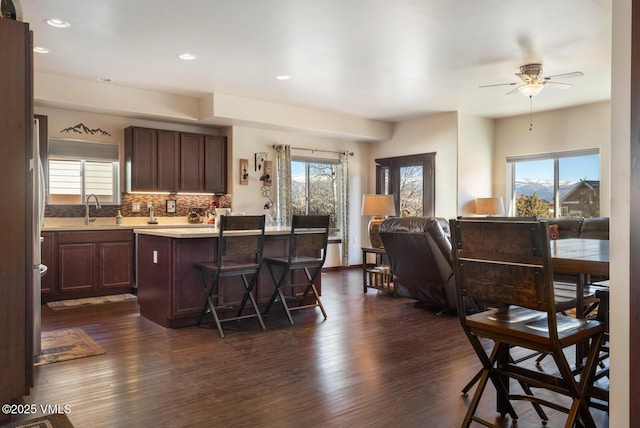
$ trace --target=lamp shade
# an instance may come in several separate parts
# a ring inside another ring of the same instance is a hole
[[[386,216],[395,216],[396,214],[394,199],[393,195],[365,194],[364,193],[362,203],[362,210],[361,214],[364,215],[377,217]]]
[[[504,215],[505,211],[502,197],[494,197],[490,198],[477,198],[475,202],[475,213],[481,215]]]
[[[383,248],[383,244],[379,232],[380,226],[383,221],[382,216],[395,216],[396,214],[395,204],[393,195],[365,194],[363,195],[362,210],[362,215],[373,216],[368,225],[369,235],[372,247],[377,248]]]

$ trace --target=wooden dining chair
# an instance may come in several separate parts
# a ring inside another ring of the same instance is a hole
[[[462,425],[467,428],[474,421],[489,427],[495,425],[475,414],[488,382],[493,384],[497,393],[498,411],[503,415],[508,414],[516,421],[518,416],[512,403],[520,400],[567,413],[566,427],[572,427],[576,421],[587,427],[595,427],[589,408],[588,391],[592,383],[598,355],[606,326],[597,320],[579,319],[558,314],[555,302],[553,275],[550,251],[548,226],[545,222],[529,221],[500,222],[468,220],[450,220],[458,313],[461,325],[482,365],[480,378]],[[516,362],[511,356],[512,349],[517,347],[550,355],[555,363],[554,373]],[[591,343],[583,371],[575,377],[563,350],[584,342]],[[566,406],[544,394],[538,394],[540,388],[569,397],[571,403]],[[468,298],[486,310],[473,313],[466,311]],[[481,338],[491,339],[494,345],[490,351],[485,351]],[[519,381],[522,391],[512,390],[509,379]]]
[[[318,306],[326,320],[327,316],[315,283],[326,260],[330,215],[293,215],[291,230],[289,237],[289,250],[288,255],[280,257],[265,257],[264,262],[267,267],[275,287],[271,298],[264,311],[264,316],[268,313],[272,305],[279,299],[282,304],[290,324],[294,324],[291,311]],[[307,300],[308,296],[314,300],[310,304]],[[292,290],[285,296],[284,289]],[[304,276],[300,274],[296,277],[296,272],[303,272]],[[290,305],[287,301],[295,303]]]
[[[221,323],[235,320],[256,317],[263,331],[265,327],[259,308],[253,295],[253,291],[262,265],[265,228],[265,215],[259,216],[221,216],[216,248],[216,261],[211,263],[201,263],[196,266],[199,273],[206,300],[197,324],[199,327],[208,311],[212,315],[220,336],[224,338],[224,333]],[[242,281],[243,288],[238,287],[231,283],[230,277],[239,277]],[[236,308],[236,316],[221,318],[220,314]],[[253,310],[250,314],[243,314],[248,300]],[[235,305],[234,296],[242,296],[239,304]],[[225,284],[220,283],[225,277]]]

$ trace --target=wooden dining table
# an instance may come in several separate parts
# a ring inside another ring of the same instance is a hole
[[[593,276],[600,277],[609,277],[609,240],[571,238],[565,239],[551,240],[550,247],[554,274],[560,274],[575,275],[577,287],[577,301],[576,316],[580,318],[584,317],[584,288],[589,282],[589,278]]]

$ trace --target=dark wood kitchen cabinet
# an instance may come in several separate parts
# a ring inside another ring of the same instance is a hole
[[[199,134],[180,133],[180,166],[181,176],[180,187],[183,192],[213,193],[226,193],[226,141],[225,137],[208,136]]]
[[[185,192],[203,192],[204,186],[204,136],[199,134],[181,133],[180,136],[180,189]]]
[[[126,188],[128,192],[135,191],[160,191],[175,192],[179,190],[179,133],[174,131],[135,127],[127,127],[125,131]]]
[[[226,193],[226,137],[135,127],[127,127],[125,131],[125,151],[126,191],[157,191],[203,193]]]
[[[177,238],[148,235],[143,233],[138,235],[137,243],[138,299],[141,315],[165,327],[174,328],[195,325],[199,317],[206,299],[195,264],[202,262],[210,263],[216,259],[217,237]],[[280,234],[270,234],[265,236],[264,251],[265,256],[282,256],[288,254],[289,240],[288,231]],[[259,304],[264,308],[270,299],[274,290],[273,282],[266,267],[260,273],[254,291],[254,296]],[[220,284],[221,291],[228,289],[242,290],[243,285],[240,278],[222,278]],[[218,303],[231,304],[238,303],[242,295],[219,298]],[[286,291],[287,295],[301,295],[305,287],[297,287],[297,289],[290,288]],[[304,272],[299,272],[291,278],[297,283],[303,283]],[[318,292],[322,294],[322,280],[319,276],[315,283]],[[273,310],[282,310],[279,302]],[[314,301],[310,298],[304,304],[310,304]],[[319,254],[308,253],[318,258]]]
[[[49,277],[47,287],[43,289],[42,298],[43,302],[76,298],[97,296],[130,292],[134,285],[133,276],[133,233],[131,229],[126,230],[74,231],[54,232],[49,234],[54,235],[50,240],[54,248],[48,253],[54,268],[45,277]],[[43,251],[43,261],[47,259]],[[47,242],[46,236],[43,245]]]
[[[226,157],[227,159],[226,146],[226,138],[217,136],[204,136],[204,193],[226,193],[227,168]]]
[[[47,272],[41,279],[41,295],[44,297],[55,292],[55,286],[56,282],[54,281],[57,274],[57,259],[56,252],[57,246],[55,239],[56,234],[52,232],[40,232],[43,239],[41,246],[41,263],[47,266]]]

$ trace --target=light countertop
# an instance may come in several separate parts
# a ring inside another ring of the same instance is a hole
[[[88,225],[85,225],[83,217],[65,218],[45,217],[42,231],[48,232],[65,231],[115,230],[127,229],[178,228],[190,228],[199,229],[206,228],[211,229],[212,225],[204,223],[188,223],[186,217],[157,217],[158,224],[147,224],[148,217],[124,217],[122,225],[117,225],[115,217],[99,217]]]
[[[193,228],[179,228],[171,227],[169,228],[134,228],[133,232],[140,235],[147,235],[174,238],[207,238],[220,236],[218,228],[209,227]],[[265,235],[288,235],[291,229],[287,227],[265,227]],[[253,234],[252,231],[230,231],[225,233],[225,235],[244,235]]]

